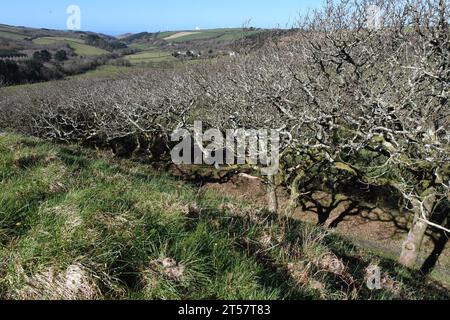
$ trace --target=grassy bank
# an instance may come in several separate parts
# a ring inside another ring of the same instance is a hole
[[[109,154],[85,149],[75,146],[57,146],[34,139],[4,134],[0,136],[0,298],[53,299],[320,299],[401,299],[448,298],[448,292],[440,286],[398,266],[393,262],[362,251],[339,237],[317,228],[294,221],[280,222],[278,218],[250,205],[196,187],[154,170],[148,166],[114,158]],[[366,268],[377,264],[382,270],[382,290],[371,291],[366,286]]]

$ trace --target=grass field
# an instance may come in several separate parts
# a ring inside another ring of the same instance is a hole
[[[186,42],[198,40],[206,40],[229,41],[238,40],[245,36],[247,36],[258,33],[263,32],[263,30],[254,30],[244,31],[240,28],[220,28],[218,29],[192,30],[173,31],[161,32],[155,35],[157,39],[163,39],[167,42]],[[144,49],[145,45],[136,44],[134,48]],[[130,46],[133,47],[133,44]]]
[[[146,44],[138,43],[132,43],[134,44],[130,44],[129,47],[135,49],[146,51],[152,50],[156,50],[158,48],[154,46],[150,46]]]
[[[160,32],[157,34],[157,38],[159,39],[163,39],[171,36],[179,32],[175,31],[162,31],[164,32]]]
[[[143,64],[152,63],[177,62],[178,60],[169,52],[162,51],[158,50],[152,50],[148,51],[142,52],[124,57],[128,60],[133,64]]]
[[[328,234],[325,230],[294,221],[280,222],[277,217],[247,203],[199,188],[152,169],[148,166],[114,158],[108,153],[93,151],[74,146],[57,146],[35,139],[0,133],[0,274],[0,298],[5,299],[294,299],[391,299],[402,298],[417,299],[449,298],[447,291],[390,261],[364,252],[335,235]],[[384,280],[382,290],[371,291],[365,287],[365,268],[373,263],[382,267]]]
[[[75,80],[89,78],[101,79],[118,77],[118,75],[132,72],[136,69],[132,67],[119,66],[107,65],[98,66],[95,70],[91,70],[85,73],[68,77],[64,80],[57,80],[46,82],[40,82],[36,83],[15,85],[3,87],[0,88],[0,95],[6,96],[16,94],[20,90],[30,90],[43,88],[45,87],[50,89],[53,84],[63,81],[67,81],[72,79]]]
[[[197,32],[198,31],[194,32],[180,32],[169,36],[163,39],[167,41],[173,40],[175,39],[184,37],[194,35],[201,34],[201,32]]]
[[[98,67],[94,70],[89,71],[85,73],[69,77],[67,78],[69,79],[73,79],[96,78],[101,79],[104,78],[111,78],[116,77],[121,74],[128,73],[132,72],[134,69],[133,67],[119,66],[107,65],[103,65]]]
[[[7,31],[0,29],[0,38],[2,38],[14,40],[22,40],[26,38],[28,36],[14,32]]]
[[[95,56],[109,53],[108,51],[98,48],[84,44],[84,40],[75,38],[57,37],[43,37],[33,40],[34,44],[45,45],[49,45],[57,43],[66,43],[74,50],[77,55],[82,56]]]
[[[236,28],[234,29],[215,29],[195,31],[186,31],[186,35],[183,35],[180,31],[181,36],[177,37],[176,34],[172,34],[164,39],[169,42],[183,42],[199,40],[209,40],[214,39],[218,41],[229,41],[241,39],[242,37],[261,32],[262,31],[257,30],[251,31],[244,31],[241,29]]]
[[[34,43],[42,45],[48,45],[60,42],[66,42],[75,43],[84,44],[84,40],[76,38],[62,37],[43,37],[41,38],[40,38],[33,40]]]
[[[51,82],[36,82],[38,83],[23,84],[0,87],[0,95],[6,96],[6,95],[10,94],[14,94],[18,91],[24,89],[26,90],[35,88],[39,88],[46,85]]]

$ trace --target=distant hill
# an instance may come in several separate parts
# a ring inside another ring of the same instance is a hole
[[[129,49],[126,44],[114,37],[98,33],[81,31],[69,31],[31,28],[20,26],[12,26],[1,24],[0,29],[0,68],[2,72],[0,79],[1,85],[9,86],[21,84],[55,80],[87,72],[95,69],[99,66],[109,63],[121,63],[114,61],[127,54],[134,53],[135,49]],[[122,60],[121,64],[130,64]]]
[[[106,54],[121,49],[126,49],[127,47],[124,43],[120,42],[117,38],[104,34],[86,31],[70,31],[32,28],[20,26],[12,26],[0,24],[0,50],[30,51],[44,49],[53,50],[57,47],[54,45],[66,45],[73,49],[76,54],[84,56],[90,56]]]
[[[186,42],[210,40],[225,41],[231,41],[243,38],[249,35],[260,33],[265,31],[264,29],[250,28],[246,29],[238,28],[219,28],[217,29],[193,30],[184,30],[160,32],[153,33],[145,32],[134,34],[120,38],[124,41],[129,42],[155,40],[163,40],[167,42],[177,42],[179,43]]]
[[[200,51],[205,50],[216,49],[229,50],[236,41],[244,39],[252,41],[259,39],[265,35],[272,32],[272,30],[256,28],[223,28],[199,30],[179,30],[159,32],[152,32],[128,33],[115,37],[99,33],[84,31],[74,31],[32,28],[21,26],[12,26],[0,24],[0,49],[28,49],[32,41],[43,44],[43,40],[36,39],[50,39],[50,38],[71,40],[76,42],[94,37],[99,39],[93,43],[86,43],[86,44],[110,51],[119,48],[124,48],[116,45],[108,46],[104,42],[112,43],[117,42],[124,43],[132,48],[147,47],[156,47],[163,50],[173,51],[180,50],[196,50]]]
[[[20,26],[13,26],[2,24],[0,24],[0,39],[5,40],[19,41],[22,40],[32,40],[37,38],[48,37],[57,37],[76,38],[80,39],[89,35],[94,35],[110,41],[117,39],[111,36],[99,33],[87,31],[81,31],[59,30],[50,29],[42,28],[35,28]]]
[[[133,35],[133,33],[125,33],[125,34],[117,36],[116,38],[120,40],[125,39]]]
[[[120,41],[124,42],[130,47],[142,51],[147,51],[146,48],[157,49],[164,52],[173,53],[179,51],[192,51],[201,52],[204,57],[206,52],[209,57],[224,54],[228,54],[228,52],[238,50],[238,47],[243,45],[242,39],[257,39],[258,35],[262,35],[271,31],[266,29],[252,28],[216,28],[218,29],[192,30],[178,30],[159,32],[143,32],[120,37]],[[252,43],[252,41],[246,41],[244,42]]]
[[[75,60],[81,58],[94,58],[98,56],[107,56],[111,54],[108,59],[123,58],[120,63],[153,67],[172,67],[183,60],[202,59],[209,59],[228,55],[232,52],[238,52],[245,48],[252,50],[261,46],[270,38],[277,37],[284,37],[290,31],[253,28],[226,28],[186,30],[179,30],[156,32],[126,33],[116,37],[88,31],[73,31],[31,28],[22,26],[12,26],[0,24],[0,52],[3,52],[3,56],[10,56],[15,59],[24,59],[28,57],[32,57],[35,52],[46,49],[54,57],[57,51],[65,50],[69,60]]]

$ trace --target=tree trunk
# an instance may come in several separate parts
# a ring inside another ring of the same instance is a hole
[[[285,212],[285,217],[288,218],[292,218],[298,206],[298,201],[299,197],[298,194],[292,194],[290,198],[287,206]]]
[[[300,197],[300,192],[298,186],[303,176],[303,172],[299,174],[298,174],[291,185],[290,199],[289,200],[287,207],[285,211],[285,217],[288,218],[292,218],[298,206],[298,202]]]
[[[403,245],[402,250],[400,257],[399,262],[406,267],[410,268],[414,268],[417,264],[418,258],[428,225],[425,221],[419,219],[423,218],[420,204],[421,203],[417,202],[413,203],[414,207],[414,214],[415,212],[414,220],[406,240]],[[423,207],[427,220],[431,217],[433,208],[436,198],[434,189],[429,189],[424,193],[423,202]]]
[[[272,175],[267,177],[268,182],[267,187],[268,207],[269,212],[276,214],[278,213],[278,200],[276,192],[276,181],[275,176]]]
[[[413,224],[406,240],[403,245],[402,250],[400,257],[399,262],[406,267],[410,268],[414,268],[416,266],[420,250],[428,225],[424,222],[415,218]]]

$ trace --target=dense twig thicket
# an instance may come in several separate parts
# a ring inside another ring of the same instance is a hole
[[[346,0],[336,4],[330,0],[324,9],[301,19],[298,33],[288,38],[273,39],[258,51],[176,72],[154,71],[136,75],[132,78],[107,81],[53,85],[47,89],[2,99],[0,125],[52,140],[107,145],[124,143],[136,150],[150,152],[154,144],[177,128],[190,128],[194,120],[202,120],[207,126],[223,129],[243,128],[252,129],[270,128],[279,130],[282,136],[280,181],[290,190],[291,198],[286,214],[290,215],[312,187],[331,188],[345,180],[355,181],[361,184],[386,187],[402,199],[402,207],[413,214],[411,228],[403,248],[400,260],[405,266],[414,267],[427,228],[446,229],[435,220],[437,208],[448,214],[450,178],[450,55],[449,2],[445,0],[390,0],[382,1]],[[369,25],[368,5],[376,5],[380,10],[380,19],[376,25]]]

